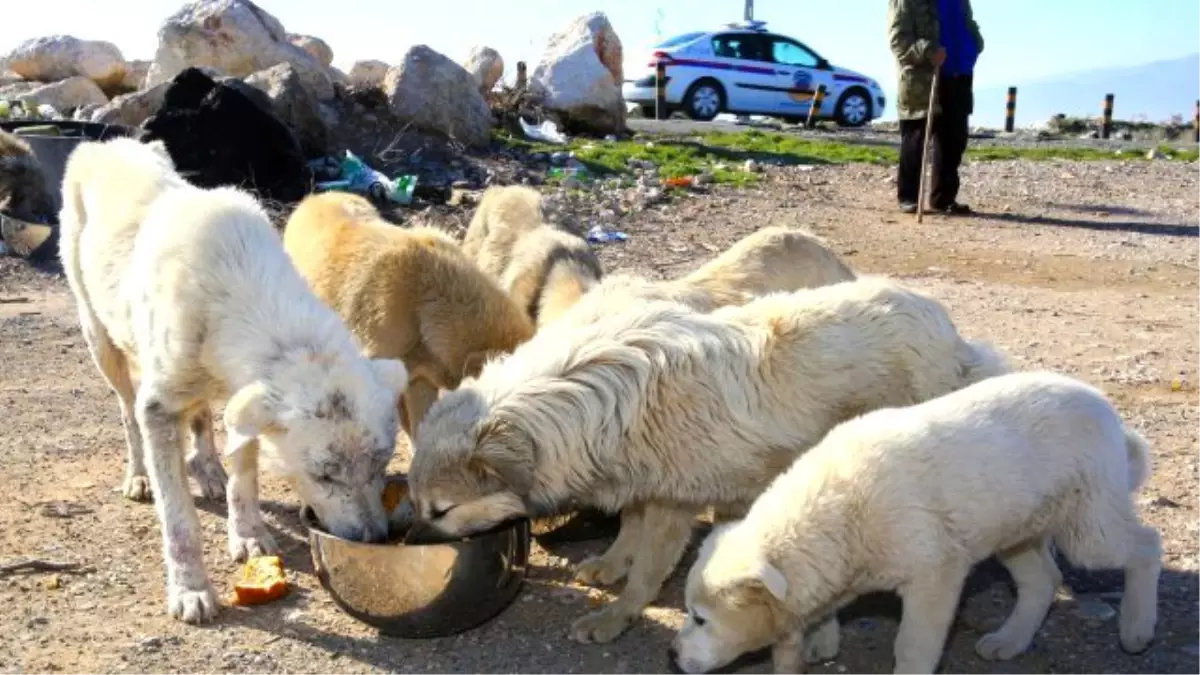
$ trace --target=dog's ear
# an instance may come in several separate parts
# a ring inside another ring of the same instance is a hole
[[[503,355],[504,352],[497,350],[481,350],[468,354],[464,361],[462,378],[477,378],[485,365],[490,361]]]
[[[409,383],[409,373],[403,362],[396,359],[372,359],[371,363],[379,382],[393,389],[398,397],[406,391]]]
[[[497,478],[518,494],[526,494],[532,487],[535,466],[533,440],[525,431],[508,421],[496,418],[489,418],[480,425],[477,434],[475,447],[470,459],[470,464],[473,469],[483,474]]]
[[[238,390],[230,399],[226,405],[223,416],[224,423],[227,433],[227,440],[224,454],[230,457],[256,441],[259,435],[273,428],[279,428],[270,404],[268,392],[262,382],[254,382]]]
[[[779,569],[764,558],[759,556],[751,562],[742,581],[751,587],[764,589],[768,593],[781,602],[785,601],[788,585],[787,579]]]

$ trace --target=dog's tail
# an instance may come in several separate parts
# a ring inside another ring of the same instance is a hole
[[[994,376],[1005,374],[1011,371],[1011,365],[1007,356],[989,343],[982,341],[965,339],[960,341],[957,356],[959,360],[962,386],[966,386]]]
[[[1137,492],[1142,486],[1152,471],[1152,460],[1147,441],[1135,430],[1125,427],[1124,431],[1129,469],[1129,492]]]

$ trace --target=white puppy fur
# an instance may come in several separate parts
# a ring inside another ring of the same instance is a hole
[[[800,665],[804,629],[818,629],[817,642],[808,652],[828,659],[837,648],[836,610],[862,593],[895,590],[903,600],[903,614],[895,644],[896,673],[932,673],[939,661],[969,568],[995,552],[1018,587],[1015,607],[1003,626],[979,639],[975,650],[984,659],[1008,659],[1027,649],[1052,603],[1061,576],[1049,548],[1053,542],[1072,563],[1086,568],[1125,568],[1125,589],[1119,619],[1121,647],[1135,653],[1148,648],[1155,630],[1161,550],[1158,532],[1138,521],[1132,497],[1151,471],[1146,441],[1126,426],[1101,392],[1077,380],[1044,371],[1001,375],[913,407],[876,410],[835,428],[757,498],[744,521],[719,526],[706,540],[686,582],[688,616],[673,645],[675,661],[684,672],[705,672],[724,665],[742,653],[774,644],[777,670],[791,672]]]
[[[988,347],[963,341],[939,303],[881,278],[866,278],[816,289],[768,295],[747,304],[703,314],[671,302],[649,302],[623,308],[584,326],[552,322],[508,357],[487,364],[477,379],[467,381],[432,406],[417,434],[409,481],[419,520],[410,536],[462,534],[485,529],[512,517],[555,513],[585,505],[623,513],[620,534],[605,555],[580,565],[579,578],[608,584],[629,577],[617,602],[576,622],[571,632],[578,641],[611,641],[654,599],[687,545],[695,514],[709,504],[744,509],[774,477],[837,423],[878,406],[915,404],[1006,369],[1003,358]]]
[[[194,449],[192,460],[211,479],[225,475],[212,449],[211,404],[228,401],[223,415],[234,469],[227,486],[229,551],[236,560],[277,550],[258,506],[257,466],[260,446],[268,467],[282,474],[330,530],[344,537],[374,539],[387,535],[381,497],[383,470],[394,451],[397,399],[408,379],[403,363],[390,360],[367,360],[337,315],[316,298],[292,265],[264,211],[249,194],[230,188],[203,190],[189,185],[175,170],[163,144],[119,139],[80,145],[67,160],[63,189],[61,259],[78,308],[83,334],[96,365],[118,397],[127,439],[126,496],[147,499],[152,491],[163,534],[169,614],[192,623],[212,618],[218,606],[203,564],[200,525],[187,486],[182,457],[184,430],[191,426]]]

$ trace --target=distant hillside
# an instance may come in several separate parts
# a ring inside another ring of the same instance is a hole
[[[1109,68],[1055,76],[1039,80],[1011,83],[1018,88],[1016,125],[1029,126],[1045,122],[1054,114],[1063,113],[1069,116],[1097,116],[1101,113],[1103,98],[1107,92],[1115,95],[1114,118],[1126,120],[1166,121],[1174,115],[1182,115],[1186,121],[1191,119],[1196,101],[1200,96],[1200,52],[1186,57],[1122,68]],[[975,113],[972,118],[972,125],[995,127],[1003,126],[1007,87],[976,88]]]

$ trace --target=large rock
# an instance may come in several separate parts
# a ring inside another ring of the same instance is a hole
[[[551,36],[544,56],[532,75],[530,89],[541,97],[546,107],[565,116],[569,124],[601,133],[612,133],[624,130],[626,109],[621,90],[623,79],[621,42],[605,15],[599,11],[576,18],[562,31]]]
[[[93,111],[89,118],[92,122],[123,125],[137,127],[161,108],[169,83],[163,83],[146,90],[137,91],[119,96],[113,99],[107,104]]]
[[[264,92],[270,99],[273,111],[295,133],[306,157],[322,156],[328,153],[328,134],[327,119],[332,113],[322,114],[322,105],[304,83],[291,65],[284,63],[253,74],[245,79],[246,83]]]
[[[56,82],[43,85],[15,97],[19,101],[27,108],[43,105],[49,105],[59,112],[64,114],[74,109],[89,105],[103,105],[109,102],[108,98],[94,81],[84,76],[75,76]]]
[[[504,73],[504,62],[499,52],[492,48],[484,46],[477,46],[472,49],[464,64],[465,69],[478,81],[480,91],[485,94],[493,89],[496,83],[500,81]]]
[[[349,78],[352,85],[359,88],[382,87],[383,81],[391,66],[383,61],[373,60],[361,60],[354,63],[349,73]]]
[[[55,82],[77,76],[87,78],[104,90],[119,88],[125,77],[126,63],[118,47],[110,42],[85,40],[65,35],[54,35],[24,41],[0,59],[0,70],[7,69],[26,79],[44,82]]]
[[[417,128],[446,136],[472,147],[483,147],[489,143],[492,123],[491,111],[479,91],[475,78],[456,62],[424,45],[418,45],[409,49],[401,63],[387,71],[382,85],[391,109],[399,118],[412,122]]]
[[[332,67],[333,53],[331,47],[324,41],[317,37],[298,34],[288,34],[288,41],[295,46],[304,50],[320,63],[327,68]]]
[[[291,63],[298,75],[320,100],[330,100],[334,94],[332,80],[326,67],[306,51],[288,41],[288,35],[279,20],[248,0],[194,0],[166,19],[158,33],[159,45],[144,86],[149,87],[168,81],[188,67],[207,66],[237,77],[245,77],[280,63]]]
[[[130,91],[136,91],[142,89],[151,64],[149,60],[133,60],[127,62],[125,75],[122,84],[123,88]]]
[[[244,93],[243,89],[267,97],[249,85],[233,86],[232,82],[217,82],[198,69],[189,67],[172,80],[158,112],[143,123],[144,141],[163,140],[177,168],[193,184],[203,187],[238,185],[254,190],[261,198],[294,203],[310,190],[312,178],[294,133],[270,111]]]

